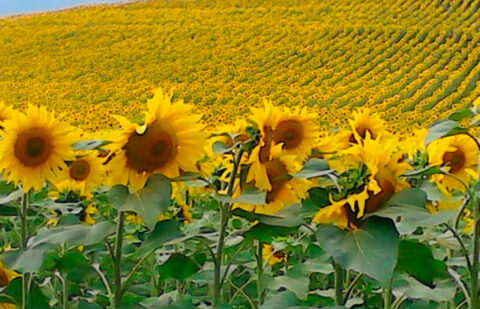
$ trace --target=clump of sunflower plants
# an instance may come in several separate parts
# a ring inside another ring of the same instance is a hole
[[[479,144],[476,133],[479,118],[476,101],[471,109],[460,110],[429,128],[412,128],[412,132],[401,136],[387,130],[385,122],[368,107],[353,111],[347,126],[326,132],[319,129],[317,115],[306,110],[279,107],[266,100],[263,108],[252,108],[251,115],[230,125],[220,124],[214,128],[202,125],[202,115],[193,114],[191,106],[159,90],[148,102],[144,117],[138,123],[121,116],[114,116],[122,129],[100,132],[84,132],[60,120],[44,107],[30,106],[23,112],[0,105],[0,167],[2,178],[0,185],[1,260],[0,267],[0,308],[324,308],[479,308],[480,205],[478,160]]]

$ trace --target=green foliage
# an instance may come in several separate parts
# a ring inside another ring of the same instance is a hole
[[[392,220],[376,217],[372,217],[364,221],[363,225],[359,229],[352,231],[346,231],[334,226],[320,226],[317,231],[316,236],[319,243],[332,257],[335,262],[339,263],[342,267],[364,273],[384,284],[388,284],[392,277],[397,261],[399,241],[399,237]]]

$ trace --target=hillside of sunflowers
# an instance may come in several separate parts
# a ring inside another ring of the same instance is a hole
[[[158,308],[271,309],[327,308],[338,309],[480,309],[480,0],[391,1],[329,0],[151,0],[84,6],[64,10],[0,17],[0,309],[154,309]]]

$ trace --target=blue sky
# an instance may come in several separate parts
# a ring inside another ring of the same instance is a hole
[[[79,5],[85,4],[100,3],[117,2],[121,2],[123,0],[0,0],[0,16],[3,16],[15,14],[29,13],[41,11],[51,10],[62,9]]]

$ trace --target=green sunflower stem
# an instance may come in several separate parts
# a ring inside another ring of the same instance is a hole
[[[221,298],[221,267],[223,263],[223,257],[224,239],[230,213],[229,212],[229,204],[225,205],[221,205],[221,221],[218,241],[217,244],[217,248],[214,271],[214,308],[218,307],[221,303],[222,299]]]
[[[391,280],[388,284],[388,286],[384,288],[383,292],[384,308],[385,309],[391,309],[392,307],[392,295],[391,291],[392,287],[392,283]]]
[[[27,215],[30,202],[30,191],[23,194],[22,204],[20,213],[21,233],[21,249],[26,251],[28,239],[28,220]],[[22,278],[22,309],[27,308],[29,289],[28,290],[29,273],[23,273]]]
[[[114,301],[113,308],[118,308],[121,304],[122,297],[121,266],[121,262],[123,239],[123,234],[125,214],[123,211],[119,211],[118,214],[117,225],[115,239],[115,244],[114,266]]]
[[[262,284],[263,270],[263,259],[262,255],[263,247],[263,242],[259,240],[257,244],[257,252],[256,256],[257,262],[257,286],[258,302],[258,306],[261,306],[263,303],[263,288]]]
[[[213,308],[217,307],[221,304],[222,300],[221,293],[222,285],[221,274],[221,270],[223,262],[223,254],[225,235],[228,224],[229,219],[231,215],[230,208],[230,204],[226,203],[220,203],[220,227],[218,240],[217,245],[217,250],[215,255],[214,264],[214,287]],[[227,195],[231,197],[234,191],[235,181],[242,156],[243,156],[243,149],[239,149],[234,158],[233,162],[233,166],[228,185],[227,190]]]
[[[473,240],[473,258],[471,267],[470,272],[471,281],[470,286],[470,308],[475,309],[479,308],[478,285],[478,269],[480,250],[479,242],[480,232],[480,216],[479,207],[480,201],[478,197],[475,197],[473,204],[474,231]]]
[[[342,306],[343,304],[344,299],[343,298],[344,280],[343,275],[344,277],[344,271],[338,263],[332,262],[333,263],[334,271],[334,278],[335,298],[335,305],[338,306]]]

